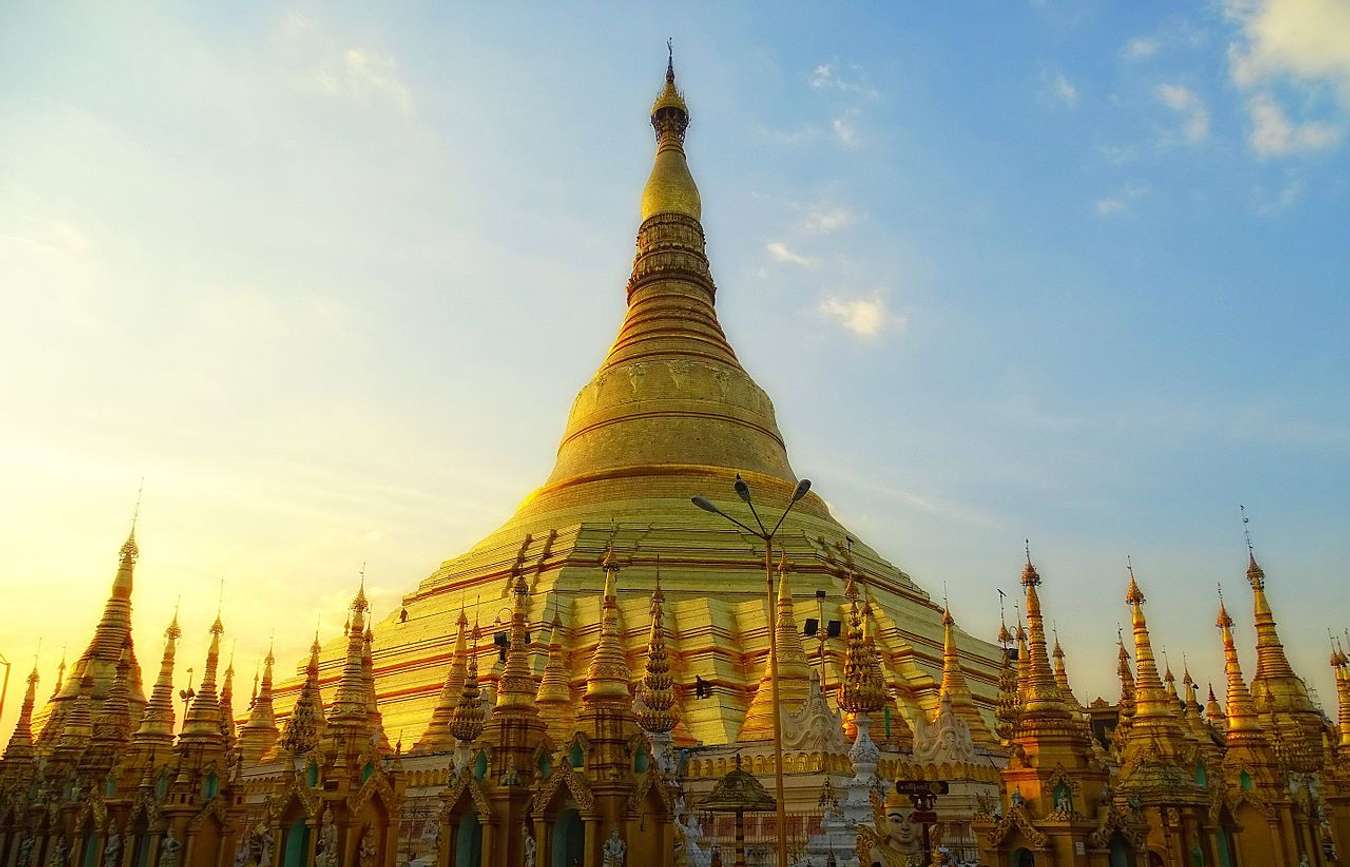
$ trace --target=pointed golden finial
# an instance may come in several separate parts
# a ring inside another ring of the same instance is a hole
[[[129,570],[135,563],[139,555],[138,545],[135,538],[144,485],[144,477],[142,477],[138,488],[128,535],[120,551],[119,555],[123,570]]]
[[[1025,541],[1025,548],[1026,562],[1021,577],[1021,582],[1024,587],[1029,588],[1037,586],[1041,583],[1041,579],[1033,563],[1030,552],[1029,543],[1029,537]]]
[[[1205,707],[1205,718],[1212,725],[1218,725],[1224,720],[1224,714],[1215,694],[1212,683],[1209,683],[1207,701]]]
[[[676,84],[673,62],[673,43],[668,41],[668,62],[664,86],[651,107],[651,123],[655,132],[658,146],[652,171],[642,196],[641,217],[643,221],[658,213],[680,214],[698,221],[701,217],[701,198],[684,156],[683,143],[690,119],[688,107]]]
[[[1264,591],[1265,574],[1255,557],[1253,545],[1249,526],[1250,518],[1245,509],[1245,505],[1240,505],[1240,510],[1243,526],[1244,536],[1249,554],[1249,560],[1247,572],[1247,578],[1254,591]]]
[[[1005,600],[1005,592],[1000,588],[996,588],[999,597],[1000,619],[1000,629],[997,638],[1000,645],[1004,648],[1006,658],[1006,652],[1012,641],[1012,635],[1009,631],[1006,623]]]
[[[179,625],[179,602],[176,601],[171,621],[165,631],[165,642],[159,673],[145,706],[137,729],[133,737],[133,742],[143,755],[160,747],[172,747],[174,737],[175,713],[173,701],[173,675],[175,666],[176,646],[183,633]]]
[[[478,681],[477,647],[481,638],[478,616],[476,612],[471,638],[471,648],[467,656],[465,677],[461,691],[460,699],[451,716],[450,729],[456,740],[465,745],[472,743],[481,735],[484,727],[485,717]]]
[[[139,512],[141,506],[145,477],[141,476],[136,497],[131,524],[131,533],[134,535],[138,520]]]
[[[365,592],[366,568],[366,561],[362,561],[359,576],[359,585],[358,592],[353,602],[352,607],[353,610],[363,613],[369,609],[369,604]]]
[[[1226,610],[1220,585],[1219,590],[1219,613],[1216,624],[1220,630],[1223,646],[1227,687],[1227,745],[1230,749],[1238,743],[1234,738],[1241,737],[1259,738],[1262,730],[1252,698],[1242,673],[1233,635],[1233,620]]]
[[[673,709],[674,703],[673,681],[665,642],[663,620],[663,595],[660,589],[660,568],[658,555],[657,560],[655,584],[650,606],[650,624],[647,654],[647,665],[643,676],[637,687],[637,695],[640,701],[639,722],[643,729],[654,734],[662,734],[673,730],[677,722]]]
[[[630,698],[628,690],[629,670],[621,641],[616,583],[620,568],[615,560],[611,545],[602,561],[604,580],[600,616],[600,634],[587,671],[587,682],[583,701],[589,704],[595,702],[627,702]]]
[[[507,650],[502,673],[498,682],[495,706],[500,709],[511,708],[512,712],[531,717],[537,714],[534,701],[537,688],[530,670],[527,636],[528,628],[529,590],[522,572],[516,570],[512,583],[513,603],[512,607]]]
[[[954,619],[951,614],[949,601],[944,588],[943,639],[943,668],[939,692],[939,714],[943,703],[950,703],[952,711],[968,725],[973,736],[983,741],[988,739],[988,730],[979,712],[976,708],[961,667]]]

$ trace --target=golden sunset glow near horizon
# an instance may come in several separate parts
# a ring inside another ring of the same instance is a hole
[[[1350,626],[1350,249],[1343,237],[1350,208],[1350,14],[1334,0],[1318,0],[1315,28],[1296,2],[1251,2],[1189,10],[1012,4],[973,18],[928,5],[877,23],[854,8],[764,19],[747,6],[670,10],[298,6],[227,9],[42,5],[0,12],[0,422],[4,599],[0,651],[12,664],[0,733],[7,737],[36,659],[40,702],[52,692],[58,660],[78,658],[100,618],[141,487],[133,609],[135,652],[149,685],[176,605],[182,628],[176,687],[201,668],[219,599],[238,712],[272,640],[281,681],[300,669],[316,627],[325,643],[339,636],[362,571],[377,624],[442,563],[494,531],[550,475],[569,411],[622,322],[643,184],[652,166],[651,102],[662,83],[669,34],[692,117],[687,158],[698,183],[720,319],[739,360],[771,397],[793,466],[840,520],[939,602],[946,592],[961,629],[991,642],[999,627],[998,589],[1014,593],[1028,536],[1080,699],[1116,698],[1115,642],[1132,554],[1158,652],[1205,684],[1223,682],[1215,584],[1224,584],[1246,667],[1254,656],[1242,503],[1292,664],[1335,715],[1327,633]]]

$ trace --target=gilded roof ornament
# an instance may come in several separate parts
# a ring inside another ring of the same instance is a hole
[[[523,574],[517,571],[512,582],[513,603],[509,630],[507,653],[497,691],[496,704],[498,708],[511,708],[512,712],[532,716],[538,716],[534,701],[536,689],[530,668],[526,634],[529,628],[528,615],[530,593]]]
[[[653,734],[662,734],[673,730],[677,721],[673,710],[675,702],[669,656],[666,646],[663,621],[663,596],[660,586],[660,567],[658,558],[654,588],[651,599],[649,633],[646,670],[637,688],[637,693],[640,704],[639,721],[643,729]]]
[[[536,695],[535,701],[548,728],[548,732],[556,745],[566,741],[574,717],[566,650],[563,643],[565,631],[559,612],[555,610],[551,625],[547,658]]]
[[[630,670],[623,650],[620,632],[616,585],[619,568],[610,547],[602,561],[604,584],[601,605],[600,635],[587,671],[587,682],[583,701],[587,703],[608,702],[626,704],[631,700],[628,689]]]
[[[790,577],[791,567],[784,552],[780,557],[777,569],[778,583],[775,608],[777,615],[770,615],[765,624],[774,629],[778,660],[778,697],[784,714],[788,714],[800,706],[808,697],[810,686],[810,667],[796,622]],[[747,710],[738,740],[745,741],[769,740],[773,737],[772,701],[773,691],[772,666],[766,654],[763,671],[756,691]],[[823,627],[818,634],[824,639]]]
[[[676,214],[691,218],[696,221],[701,219],[701,197],[688,167],[683,149],[683,143],[690,120],[687,104],[676,86],[672,48],[668,62],[664,87],[652,105],[651,122],[657,139],[657,151],[651,173],[643,192],[641,204],[641,217],[644,222],[657,214]]]
[[[31,725],[39,676],[36,661],[27,679],[27,684],[18,718],[3,756],[6,773],[27,776],[29,769],[35,765],[35,752]]]
[[[450,729],[456,740],[464,744],[470,744],[482,734],[485,720],[485,715],[478,683],[478,666],[476,649],[482,635],[476,618],[471,635],[471,645],[466,662],[466,672],[459,702],[451,716]]]
[[[303,755],[316,747],[326,728],[326,722],[319,684],[319,656],[321,649],[318,632],[316,628],[300,694],[288,719],[280,742],[282,747],[294,755]]]
[[[454,747],[454,738],[450,730],[450,721],[458,704],[467,672],[467,652],[468,620],[462,604],[458,618],[455,645],[438,698],[427,727],[414,745],[414,752],[435,752],[446,751]]]

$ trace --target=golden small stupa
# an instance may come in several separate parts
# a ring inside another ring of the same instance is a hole
[[[770,398],[745,370],[719,324],[701,217],[702,201],[683,149],[690,116],[671,63],[650,115],[658,148],[642,195],[636,254],[625,292],[627,309],[615,339],[598,370],[577,395],[561,439],[553,472],[502,526],[464,553],[446,560],[403,599],[402,610],[375,628],[374,665],[381,710],[388,726],[414,743],[432,720],[452,656],[461,609],[487,623],[481,654],[491,654],[494,636],[507,631],[514,582],[519,577],[527,587],[531,658],[536,679],[542,672],[550,634],[563,629],[570,639],[567,678],[576,697],[600,630],[601,558],[608,549],[624,564],[618,600],[621,642],[636,671],[643,671],[658,558],[665,597],[665,633],[680,728],[706,744],[734,742],[765,672],[771,611],[766,598],[762,542],[691,505],[690,497],[702,494],[739,515],[731,484],[739,473],[766,510],[786,504],[797,483]],[[794,507],[774,542],[792,564],[792,597],[783,601],[800,622],[817,615],[815,590],[826,590],[825,620],[847,620],[842,592],[846,575],[853,574],[871,602],[886,683],[907,716],[936,709],[943,662],[942,609],[904,573],[836,522],[822,498],[811,492]],[[961,661],[974,701],[991,722],[999,655],[994,645],[962,634]],[[335,682],[344,655],[339,641],[325,648],[321,659],[326,693]],[[836,684],[844,646],[837,639],[828,647],[827,688]],[[285,714],[299,690],[299,678],[277,690],[278,712]],[[712,686],[711,698],[693,697],[696,675]]]

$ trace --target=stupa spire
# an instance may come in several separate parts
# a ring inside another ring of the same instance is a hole
[[[1042,580],[1030,556],[1028,543],[1026,561],[1021,577],[1021,583],[1025,591],[1025,598],[1028,639],[1028,653],[1023,714],[1023,722],[1066,718],[1070,712],[1059,692],[1049,660],[1044,622],[1038,590]]]
[[[219,611],[210,629],[211,637],[201,682],[185,715],[182,731],[179,740],[180,748],[192,743],[210,744],[215,745],[221,742],[220,719],[220,703],[217,691],[216,680],[220,654],[220,643],[223,627]]]
[[[1220,594],[1219,610],[1216,625],[1220,630],[1222,638],[1227,686],[1226,707],[1226,746],[1232,748],[1240,739],[1258,738],[1264,743],[1263,732],[1254,702],[1243,676],[1233,634],[1233,621]]]
[[[1184,663],[1182,680],[1184,689],[1182,700],[1183,719],[1194,737],[1208,753],[1213,751],[1214,744],[1207,726],[1202,715],[1203,708],[1198,700],[1197,685],[1189,671],[1188,664]]]
[[[974,740],[980,743],[987,743],[991,740],[987,728],[975,704],[962,669],[956,635],[956,625],[948,603],[945,599],[942,622],[944,628],[943,669],[939,692],[939,714],[944,703],[949,703],[953,711],[968,727]]]
[[[701,219],[701,198],[685,159],[683,145],[690,118],[687,104],[676,86],[672,47],[669,54],[664,87],[652,105],[651,122],[657,139],[657,151],[652,171],[642,195],[641,217],[644,221],[656,215],[672,213],[686,216],[696,221]]]
[[[66,649],[67,648],[63,647],[62,655],[58,664],[57,673],[53,684],[52,697],[56,697],[60,691],[65,678],[65,673],[67,668]]]
[[[1249,518],[1244,507],[1240,507],[1244,526],[1244,535],[1249,554],[1246,576],[1253,593],[1253,606],[1256,631],[1257,663],[1254,681],[1266,681],[1275,678],[1296,678],[1295,674],[1288,660],[1278,634],[1277,624],[1265,592],[1266,576],[1255,556],[1249,526]]]
[[[1141,723],[1150,719],[1173,718],[1175,708],[1170,700],[1157,668],[1143,606],[1146,600],[1137,582],[1131,562],[1127,567],[1129,582],[1125,599],[1131,610],[1132,627],[1134,635],[1136,679],[1135,700],[1135,723]]]
[[[1134,713],[1136,687],[1135,680],[1131,664],[1131,659],[1124,643],[1122,632],[1118,628],[1118,652],[1117,673],[1121,686],[1121,693],[1120,704],[1123,712],[1128,711],[1128,716],[1132,717]]]
[[[1020,704],[1017,675],[1012,659],[1012,635],[1006,626],[1001,605],[1000,619],[1001,623],[997,639],[1000,649],[999,691],[996,709],[996,731],[1001,743],[1006,745],[1011,742],[1020,711]]]
[[[285,750],[293,755],[302,755],[316,748],[327,727],[327,723],[319,683],[319,658],[321,647],[316,629],[307,664],[305,678],[295,705],[287,719],[280,743]]]
[[[630,671],[621,643],[616,588],[617,574],[619,570],[611,549],[607,551],[602,562],[604,574],[604,587],[601,608],[600,635],[587,671],[587,681],[583,701],[588,704],[600,702],[627,704],[630,700],[628,689]]]
[[[790,578],[790,566],[784,554],[778,565],[778,586],[775,616],[769,625],[774,628],[778,659],[779,699],[784,716],[796,710],[808,696],[810,688],[810,667],[796,623]],[[759,685],[746,712],[745,721],[738,736],[739,741],[767,740],[773,738],[772,699],[772,670],[767,655]]]
[[[414,746],[415,751],[433,752],[446,751],[454,747],[454,738],[450,731],[450,722],[461,693],[466,675],[468,618],[462,606],[457,623],[457,634],[451,661],[428,726]]]
[[[3,772],[7,775],[22,775],[26,777],[35,763],[35,754],[32,730],[32,719],[39,676],[36,660],[33,668],[27,678],[27,685],[22,702],[19,716],[3,755]]]
[[[642,679],[636,689],[641,708],[638,718],[643,729],[650,733],[659,735],[667,733],[674,729],[677,721],[674,711],[675,698],[669,656],[666,646],[663,619],[663,606],[664,598],[660,585],[660,571],[658,562],[650,607],[650,622],[646,666]]]
[[[234,717],[233,703],[234,655],[233,649],[226,667],[220,692],[219,711],[219,722],[222,738],[227,751],[233,750],[237,743],[237,734]]]
[[[537,689],[530,667],[527,639],[529,610],[529,590],[523,575],[518,571],[512,581],[513,602],[505,663],[496,693],[496,707],[500,710],[509,708],[514,713],[537,716],[534,700]]]
[[[536,695],[535,701],[546,724],[550,738],[557,744],[561,744],[567,739],[574,716],[567,658],[563,643],[565,632],[559,613],[555,610],[551,625],[547,658]]]
[[[176,606],[171,622],[165,631],[165,643],[159,673],[143,712],[138,728],[132,740],[140,752],[147,753],[158,748],[167,750],[173,743],[175,720],[173,686],[176,646],[182,632],[178,622],[178,611]]]
[[[373,661],[373,617],[367,621],[362,644],[362,669],[365,688],[368,727],[373,737],[373,741],[379,752],[387,754],[393,751],[386,731],[383,726],[383,716],[379,709]]]
[[[476,618],[471,635],[471,648],[467,655],[465,675],[459,701],[451,717],[450,730],[457,741],[465,745],[471,744],[482,734],[484,723],[484,709],[478,684],[478,667],[476,650],[482,635]]]
[[[1252,680],[1251,691],[1268,730],[1288,744],[1290,761],[1300,771],[1313,772],[1321,766],[1323,757],[1322,714],[1312,703],[1306,685],[1290,665],[1279,637],[1275,619],[1265,592],[1266,579],[1265,572],[1255,558],[1245,507],[1241,507],[1245,538],[1248,548],[1247,580],[1252,588],[1257,657],[1256,670]]]
[[[1123,789],[1137,794],[1151,792],[1164,768],[1183,762],[1195,747],[1188,731],[1183,725],[1178,702],[1170,697],[1158,670],[1143,606],[1146,600],[1135,576],[1132,562],[1126,561],[1129,580],[1125,601],[1130,608],[1135,650],[1135,689],[1134,713],[1122,738],[1121,763],[1120,781]]]
[[[853,715],[863,715],[879,711],[885,706],[884,682],[878,684],[879,662],[875,663],[872,657],[874,646],[868,628],[868,610],[865,604],[861,610],[858,605],[859,595],[851,573],[845,590],[849,602],[849,625],[845,647],[845,656],[841,681],[838,691],[838,701],[841,708]]]
[[[1207,701],[1205,707],[1205,717],[1207,722],[1218,730],[1223,731],[1226,726],[1226,720],[1224,712],[1216,697],[1212,684],[1209,683]]]
[[[119,552],[117,569],[100,619],[89,643],[79,658],[72,678],[70,696],[77,691],[78,681],[88,674],[94,678],[96,694],[100,703],[110,685],[124,649],[132,639],[132,598],[135,566],[140,555],[135,536],[140,497],[139,492],[128,535]],[[129,659],[133,668],[128,677],[129,702],[138,714],[144,706],[145,699],[140,687],[140,678],[133,651]]]
[[[364,664],[364,618],[369,606],[364,593],[364,573],[361,585],[350,607],[350,617],[347,632],[347,650],[343,670],[338,682],[331,714],[330,729],[361,729],[365,727],[368,715],[367,691]]]
[[[73,767],[89,746],[93,736],[93,716],[92,701],[95,684],[93,675],[87,671],[81,678],[78,693],[65,719],[59,740],[53,752],[53,760]]]
[[[1333,651],[1331,660],[1334,671],[1338,702],[1338,746],[1342,751],[1350,749],[1350,660],[1337,640],[1332,637]]]
[[[651,171],[642,194],[636,255],[626,289],[628,306],[625,318],[602,366],[574,403],[550,478],[517,514],[517,521],[562,508],[581,512],[610,501],[607,485],[618,473],[636,481],[660,476],[667,496],[698,494],[709,467],[743,474],[765,484],[779,483],[785,496],[796,483],[768,397],[742,368],[720,325],[714,305],[716,289],[706,254],[700,196],[683,151],[690,110],[677,86],[673,63],[668,62],[665,80],[650,113],[657,144]],[[818,498],[808,498],[796,511],[826,513]]]
[[[273,700],[273,683],[275,659],[273,645],[269,643],[269,649],[264,660],[262,674],[251,706],[249,718],[241,728],[239,746],[247,760],[256,761],[270,750],[279,736]]]
[[[1176,684],[1176,679],[1170,667],[1170,661],[1166,649],[1163,649],[1164,663],[1164,672],[1163,677],[1164,687],[1168,696],[1176,706],[1180,706],[1181,699]]]

